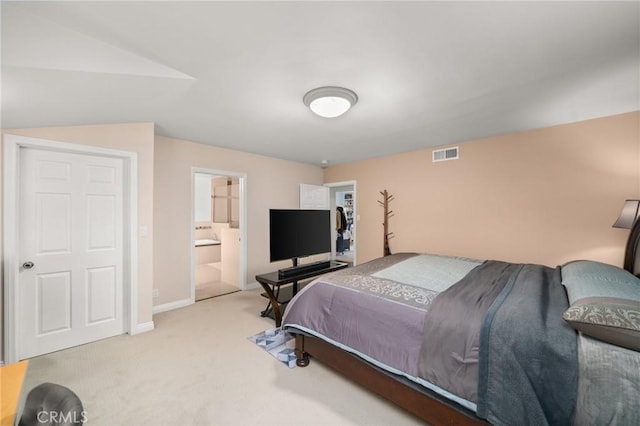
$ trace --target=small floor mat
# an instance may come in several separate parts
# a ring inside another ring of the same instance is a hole
[[[295,346],[295,340],[292,335],[278,328],[272,328],[274,329],[269,329],[250,337],[249,340],[272,355],[281,362],[290,368],[294,368],[296,365],[296,357],[294,352]]]

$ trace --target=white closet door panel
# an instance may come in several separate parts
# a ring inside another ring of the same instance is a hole
[[[36,313],[37,317],[37,335],[42,336],[54,332],[67,331],[71,329],[71,275],[68,271],[56,273],[39,275],[37,278],[37,292],[36,296],[37,304]]]
[[[330,210],[330,189],[324,186],[307,184],[300,184],[300,208],[303,209],[326,210]]]

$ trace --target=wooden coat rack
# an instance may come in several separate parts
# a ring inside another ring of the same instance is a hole
[[[384,211],[383,228],[383,238],[384,256],[390,255],[391,253],[389,246],[389,239],[393,237],[393,232],[388,232],[388,221],[389,217],[393,216],[393,211],[388,209],[389,203],[394,197],[388,194],[386,189],[380,192],[383,197],[383,200],[377,202],[383,207]]]

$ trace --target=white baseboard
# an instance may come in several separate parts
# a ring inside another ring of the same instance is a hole
[[[135,329],[130,332],[130,335],[134,335],[154,330],[154,323],[153,321],[149,321],[141,324],[136,324]]]
[[[154,306],[152,310],[153,314],[157,314],[163,312],[188,306],[194,303],[191,299],[184,299],[160,305]]]

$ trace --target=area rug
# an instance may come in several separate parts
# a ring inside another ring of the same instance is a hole
[[[272,328],[264,331],[248,338],[256,345],[266,351],[282,363],[290,368],[294,368],[296,365],[296,358],[294,353],[295,345],[295,341],[292,335],[278,328]]]

